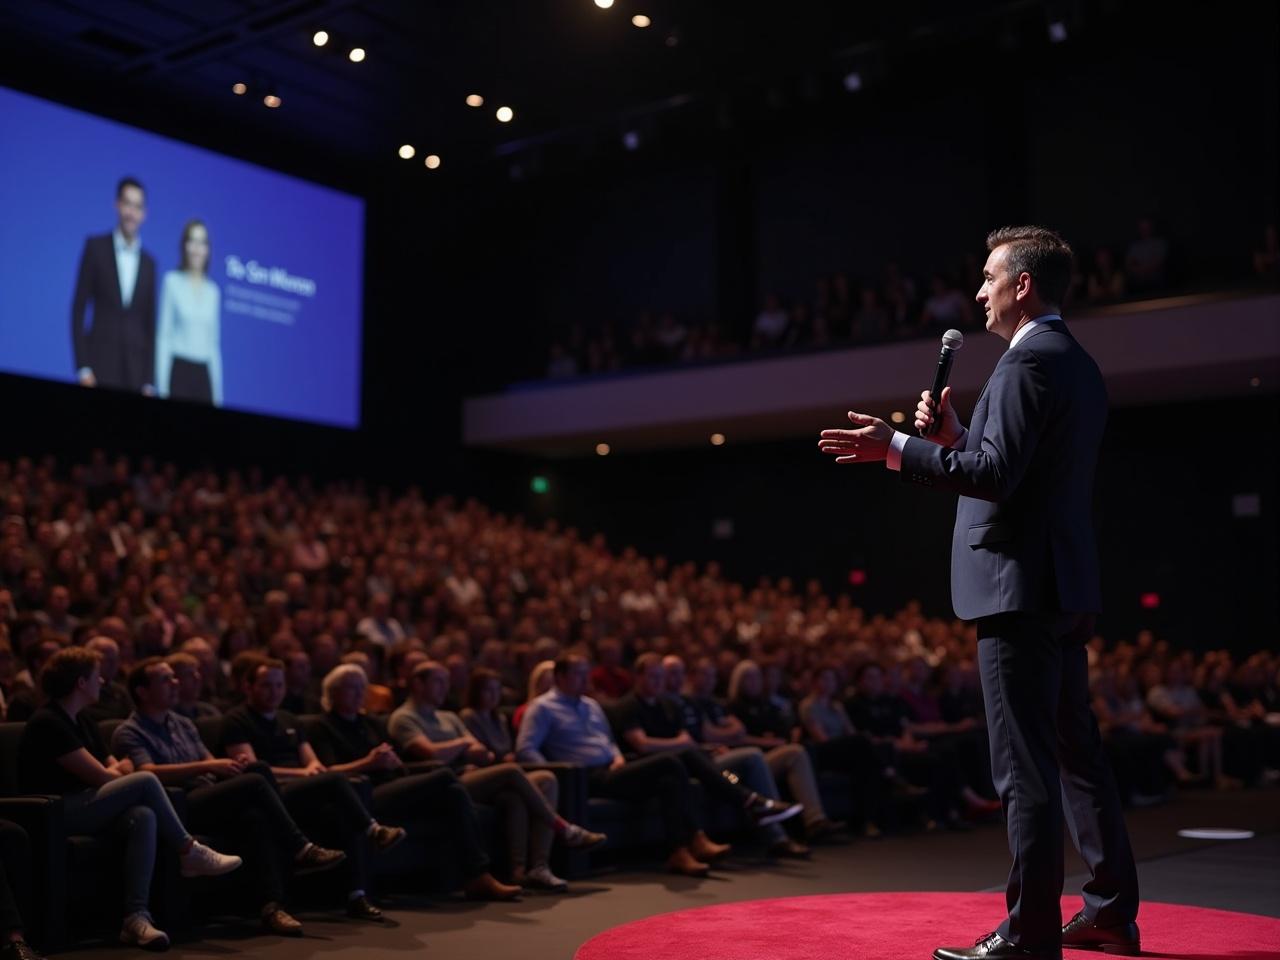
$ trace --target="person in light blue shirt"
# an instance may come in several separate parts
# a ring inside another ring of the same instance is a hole
[[[207,227],[202,221],[192,219],[184,227],[180,247],[180,269],[165,273],[162,284],[156,343],[156,387],[159,396],[223,406],[223,387],[219,288],[208,276],[210,245]]]

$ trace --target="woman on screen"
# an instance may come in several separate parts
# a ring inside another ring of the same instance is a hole
[[[210,259],[210,244],[206,224],[193,218],[184,226],[180,246],[180,268],[165,273],[161,292],[156,345],[156,386],[159,396],[223,406],[220,326],[220,290],[207,276]]]

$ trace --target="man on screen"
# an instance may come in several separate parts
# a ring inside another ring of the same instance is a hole
[[[138,230],[146,217],[145,192],[140,181],[127,176],[118,183],[116,198],[117,226],[111,233],[87,238],[81,258],[72,309],[72,340],[78,382],[86,386],[102,386],[153,394],[156,299],[156,265],[151,255],[142,249]],[[86,330],[86,307],[92,303],[92,323]]]

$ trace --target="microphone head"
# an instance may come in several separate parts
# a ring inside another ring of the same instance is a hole
[[[961,349],[964,342],[963,334],[959,331],[955,329],[949,329],[941,337],[943,348],[954,351]]]

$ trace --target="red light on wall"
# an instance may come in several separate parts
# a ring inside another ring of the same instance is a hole
[[[1146,592],[1141,595],[1140,600],[1140,605],[1145,609],[1153,610],[1159,608],[1161,601],[1160,595],[1155,592]]]
[[[853,569],[849,575],[849,583],[854,586],[863,586],[867,581],[867,574],[865,570],[861,569]]]

